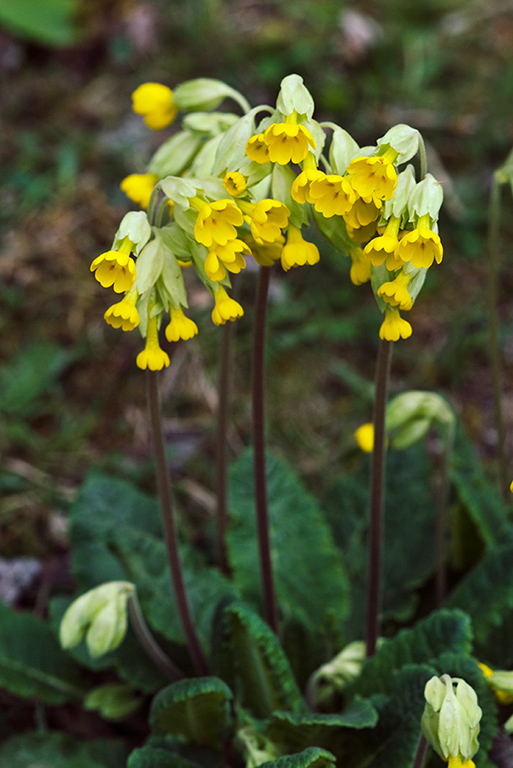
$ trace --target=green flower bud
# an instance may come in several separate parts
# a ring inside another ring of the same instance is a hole
[[[112,683],[99,686],[90,691],[85,698],[83,703],[85,709],[97,711],[107,720],[121,720],[130,716],[137,710],[141,703],[140,697],[136,694],[131,686],[127,684]]]
[[[348,132],[341,128],[337,127],[333,133],[332,139],[329,152],[329,161],[334,173],[341,175],[344,174],[350,162],[357,154],[359,150],[357,142],[352,138]]]
[[[409,447],[424,438],[432,425],[453,425],[455,419],[453,411],[444,399],[435,393],[418,391],[410,391],[401,394],[390,401],[386,410],[386,428],[392,447],[401,450]]]
[[[104,654],[117,648],[125,636],[127,628],[127,602],[135,590],[135,586],[129,582],[109,582],[87,592],[72,603],[64,614],[60,628],[60,640],[62,647],[66,649],[75,647],[85,638],[91,656],[96,657]]]
[[[497,181],[501,184],[509,183],[513,193],[513,149],[509,154],[506,160],[503,165],[496,170],[494,175]]]
[[[231,113],[214,112],[212,113],[199,112],[192,113],[184,117],[183,122],[183,126],[187,129],[193,132],[209,136],[214,136],[224,132],[237,122],[240,119],[238,115]]]
[[[464,762],[471,759],[479,749],[478,736],[482,711],[478,704],[475,691],[463,680],[459,678],[452,678],[448,675],[444,675],[440,678],[433,677],[426,685],[425,690],[426,703],[421,722],[423,732],[426,739],[433,748],[443,759],[447,760],[451,757],[458,757]]]
[[[182,178],[175,176],[169,176],[159,182],[159,185],[165,195],[178,205],[185,209],[189,209],[189,198],[194,197],[199,189],[201,189],[201,184],[192,180]]]
[[[392,216],[401,219],[405,218],[407,220],[409,216],[408,202],[411,194],[416,185],[414,169],[412,165],[408,165],[405,170],[398,174],[398,182],[392,199],[384,202],[381,218],[385,222],[389,220]]]
[[[361,641],[354,641],[346,646],[340,653],[313,673],[308,682],[307,687],[309,699],[318,707],[329,706],[336,703],[338,696],[348,684],[359,676],[365,659],[365,643]]]
[[[178,109],[185,112],[194,111],[206,111],[217,108],[222,101],[226,98],[233,98],[240,103],[241,95],[236,91],[225,83],[219,80],[210,78],[199,78],[184,82],[176,87],[173,91],[173,100]]]
[[[160,179],[169,176],[178,176],[191,162],[199,150],[202,144],[202,137],[187,131],[180,131],[164,142],[150,160],[148,167],[148,172],[156,174]]]
[[[282,79],[280,87],[280,91],[278,95],[276,105],[278,110],[285,116],[293,114],[294,111],[301,117],[308,119],[312,117],[314,110],[314,101],[310,93],[303,82],[303,78],[296,74],[292,74]]]
[[[114,237],[114,249],[117,249],[126,236],[136,247],[134,252],[138,253],[143,246],[147,243],[151,236],[152,231],[145,211],[133,211],[128,213],[124,216]]]
[[[389,129],[384,136],[377,141],[377,145],[380,147],[389,145],[399,154],[395,162],[399,164],[409,161],[417,153],[419,145],[420,137],[419,131],[405,124],[398,124]]]
[[[414,222],[422,216],[429,215],[432,224],[437,221],[439,212],[443,201],[443,190],[441,185],[429,172],[423,180],[416,184],[409,197],[408,202],[408,207],[410,214],[409,219]]]

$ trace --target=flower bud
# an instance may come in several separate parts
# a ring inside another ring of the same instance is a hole
[[[445,400],[435,393],[418,391],[411,391],[400,394],[390,401],[386,410],[386,425],[387,433],[390,437],[392,447],[401,450],[407,448],[421,440],[425,436],[432,425],[452,425],[454,421],[454,414]]]
[[[130,716],[137,710],[141,703],[141,699],[129,684],[108,683],[97,687],[88,692],[84,700],[83,705],[85,709],[97,711],[107,720],[122,720]]]
[[[66,649],[73,648],[85,639],[91,656],[97,657],[117,648],[124,638],[127,628],[127,602],[135,590],[135,586],[129,582],[109,582],[87,592],[72,603],[64,614],[60,627],[60,640],[62,647]]]
[[[293,114],[295,112],[300,116],[308,119],[312,117],[314,110],[314,101],[309,91],[303,83],[303,78],[296,74],[290,74],[281,81],[280,91],[278,95],[276,105],[278,110],[285,116]]]
[[[408,206],[410,214],[410,220],[414,221],[423,216],[428,215],[433,223],[437,221],[439,213],[443,200],[443,190],[441,185],[429,172],[423,180],[416,184],[409,197],[408,202]]]
[[[337,127],[333,133],[332,139],[329,152],[329,161],[334,173],[343,175],[352,159],[359,154],[359,148],[357,142],[352,138],[348,132],[341,128]]]
[[[378,146],[388,145],[394,149],[398,154],[396,161],[399,165],[411,159],[418,151],[420,135],[418,130],[411,127],[405,124],[397,124],[387,131],[385,135],[376,142]]]
[[[482,711],[478,704],[476,694],[472,687],[460,678],[452,678],[446,674],[440,678],[434,677],[429,680],[425,688],[426,703],[421,722],[422,730],[427,741],[443,759],[458,758],[463,762],[471,759],[479,749],[478,736]]]
[[[118,248],[120,243],[127,237],[133,245],[135,252],[139,251],[151,237],[151,227],[148,221],[147,215],[145,211],[131,211],[124,216],[114,237],[114,249]]]
[[[348,684],[359,676],[365,659],[365,643],[361,641],[352,641],[330,661],[324,664],[312,674],[307,685],[308,695],[316,707],[325,705],[329,707],[336,702],[338,696]]]
[[[405,215],[407,219],[409,214],[408,207],[408,202],[411,194],[416,184],[414,170],[412,165],[408,165],[405,170],[398,174],[398,182],[392,199],[384,202],[382,213],[382,219],[388,221],[393,216],[400,219]]]
[[[173,94],[174,102],[178,109],[185,112],[194,111],[207,111],[216,108],[226,98],[234,96],[234,89],[229,86],[225,83],[219,80],[211,78],[197,78],[180,84],[174,89]]]

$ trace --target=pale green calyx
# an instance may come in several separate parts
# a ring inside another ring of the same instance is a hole
[[[211,78],[199,78],[187,81],[176,87],[173,91],[173,101],[179,110],[187,112],[192,111],[205,111],[217,108],[225,98],[231,98],[235,100],[240,104],[243,99],[242,95],[222,81]]]
[[[419,131],[405,124],[397,124],[387,131],[385,135],[376,142],[379,147],[388,145],[393,148],[398,154],[396,161],[399,164],[406,162],[412,158],[417,153],[419,145],[420,137]]]
[[[412,165],[408,165],[398,176],[397,186],[392,199],[384,202],[381,217],[382,221],[388,221],[392,215],[399,219],[404,218],[408,219],[409,213],[408,204],[410,196],[416,185],[414,169]]]
[[[225,131],[241,118],[237,115],[232,113],[214,112],[210,113],[202,112],[195,112],[185,116],[183,120],[183,126],[190,131],[209,136],[214,136]]]
[[[452,678],[448,675],[444,675],[440,678],[434,677],[429,680],[425,688],[426,703],[421,722],[422,730],[427,741],[443,759],[447,760],[451,757],[459,757],[464,761],[470,760],[479,749],[478,736],[482,711],[477,702],[477,696],[473,688],[460,678]]]
[[[190,131],[182,130],[163,143],[150,160],[147,171],[156,174],[159,178],[163,178],[167,176],[177,176],[189,165],[200,148],[202,143],[201,136],[191,133]]]
[[[120,683],[108,683],[97,687],[88,692],[84,700],[83,705],[85,709],[97,711],[107,720],[121,720],[127,718],[137,710],[141,703],[141,698],[134,690],[131,685]]]
[[[307,684],[308,699],[317,707],[325,705],[329,706],[335,704],[338,696],[349,683],[360,675],[365,657],[365,643],[361,641],[353,641],[330,661],[324,664],[312,674]]]
[[[415,221],[422,216],[429,215],[432,224],[437,221],[439,213],[443,200],[443,190],[441,184],[428,172],[424,179],[416,184],[409,197],[408,202],[408,207],[410,214],[410,221]]]
[[[136,253],[147,243],[151,236],[152,231],[145,211],[133,211],[128,213],[124,216],[114,237],[114,249],[118,248],[122,241],[127,237],[135,247]]]
[[[290,212],[289,222],[295,226],[300,228],[308,223],[308,210],[304,205],[300,205],[292,199],[290,192],[292,184],[295,180],[296,176],[290,167],[277,164],[274,164],[271,180],[271,192],[273,199],[277,200],[285,204]]]
[[[247,161],[246,151],[246,145],[248,141],[255,133],[255,117],[262,107],[256,107],[251,110],[230,127],[225,132],[219,144],[212,170],[213,175],[220,175],[228,171],[238,170],[241,165]]]
[[[62,647],[66,649],[73,648],[85,639],[91,656],[97,657],[117,648],[125,636],[127,629],[127,601],[135,593],[135,586],[129,582],[108,582],[87,592],[72,603],[65,613],[61,622],[59,635]]]
[[[509,154],[504,164],[497,169],[494,174],[496,181],[501,184],[507,183],[511,184],[510,185],[513,192],[513,149]]]
[[[159,182],[159,185],[165,195],[178,205],[185,209],[189,209],[189,198],[194,197],[199,189],[201,189],[201,185],[191,180],[185,179],[175,176],[169,176]]]
[[[436,393],[417,391],[410,391],[401,394],[391,400],[387,406],[386,413],[386,428],[392,447],[401,450],[409,447],[424,438],[431,426],[436,425],[444,425],[453,426],[455,419],[454,413],[446,401]]]
[[[303,78],[296,74],[291,74],[282,80],[276,104],[278,110],[285,116],[291,115],[295,112],[300,116],[308,119],[312,117],[314,110],[314,101],[310,93],[303,82]]]
[[[152,288],[160,276],[164,265],[165,251],[164,245],[160,236],[157,232],[155,237],[142,249],[137,260],[137,275],[135,285],[139,295],[143,295]]]
[[[344,174],[351,160],[357,155],[359,148],[357,143],[347,131],[337,126],[334,129],[329,152],[329,161],[332,168],[333,172],[340,175]]]

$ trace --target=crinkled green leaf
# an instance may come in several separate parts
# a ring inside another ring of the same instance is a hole
[[[127,763],[127,768],[200,768],[199,763],[194,763],[171,752],[165,748],[149,746],[145,746],[132,752]]]
[[[158,693],[152,703],[150,714],[150,725],[153,732],[159,736],[169,735],[183,738],[187,741],[204,746],[216,747],[226,738],[233,729],[232,704],[233,694],[223,681],[214,677],[205,678],[181,680],[168,686]]]
[[[316,747],[309,747],[300,753],[293,755],[289,755],[281,757],[275,760],[265,762],[261,764],[260,768],[327,768],[335,764],[335,757],[326,750]]]
[[[0,747],[0,765],[13,768],[125,768],[127,752],[127,746],[120,740],[106,739],[81,741],[59,732],[33,733],[29,732],[9,738]]]

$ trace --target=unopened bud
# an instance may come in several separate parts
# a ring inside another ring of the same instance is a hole
[[[446,674],[440,678],[434,677],[429,680],[425,688],[426,703],[421,722],[423,732],[427,741],[444,760],[458,759],[462,762],[470,760],[479,749],[478,736],[482,711],[478,704],[476,694],[473,688],[460,678],[452,678]]]

